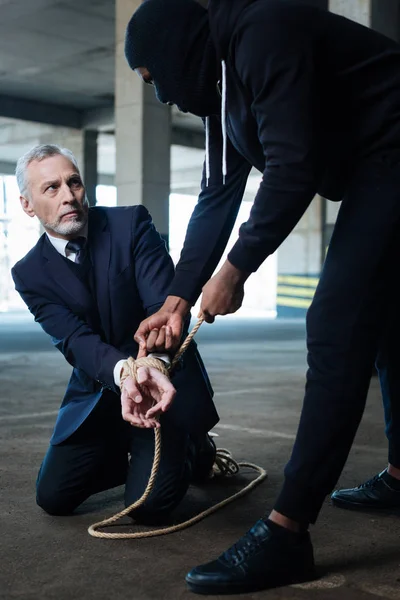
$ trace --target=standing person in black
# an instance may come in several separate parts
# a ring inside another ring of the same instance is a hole
[[[388,452],[393,474],[386,471],[371,484],[379,495],[378,483],[398,503],[400,456],[400,404],[397,347],[400,328],[395,294],[391,291],[391,278],[400,260],[400,45],[343,17],[290,0],[209,0],[208,11],[192,0],[146,0],[134,14],[127,28],[126,54],[130,67],[155,88],[158,99],[204,118],[207,148],[200,197],[189,224],[182,254],[164,306],[141,324],[136,335],[143,353],[177,344],[187,312],[203,290],[201,312],[209,323],[217,316],[234,312],[242,305],[244,281],[282,244],[318,192],[331,200],[343,200],[315,297],[307,316],[308,373],[304,404],[293,452],[285,470],[285,481],[271,513],[258,521],[252,529],[218,559],[194,569],[185,578],[193,591],[203,593],[233,593],[301,581],[314,575],[314,558],[308,527],[316,521],[326,495],[332,491],[343,468],[364,410],[373,362],[377,355],[387,403],[392,409]],[[248,221],[241,226],[239,236],[220,271],[212,277],[230,235],[252,165],[264,174]]]

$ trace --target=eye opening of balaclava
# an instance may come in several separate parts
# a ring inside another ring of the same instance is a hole
[[[217,90],[218,72],[218,61],[210,33],[207,10],[194,0],[145,0],[134,13],[127,27],[125,42],[125,56],[132,71],[143,66],[150,72],[159,102],[176,104],[182,111],[189,112],[202,117],[220,113],[220,98]]]

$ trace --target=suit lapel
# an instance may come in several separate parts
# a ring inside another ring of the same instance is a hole
[[[52,245],[46,236],[44,236],[43,255],[46,261],[45,268],[50,277],[62,288],[67,296],[87,310],[91,307],[92,301],[89,291],[81,280],[71,270],[65,260]]]
[[[88,246],[94,270],[94,282],[96,293],[96,299],[102,327],[107,340],[110,341],[111,337],[110,298],[109,295],[109,269],[111,249],[111,244],[110,233],[107,226],[107,220],[104,214],[99,214],[94,211],[90,211],[88,234]]]

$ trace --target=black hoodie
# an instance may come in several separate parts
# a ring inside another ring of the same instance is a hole
[[[251,165],[264,174],[248,222],[241,226],[239,238],[228,256],[231,263],[243,271],[255,271],[266,258],[276,250],[295,226],[318,191],[329,198],[340,201],[352,171],[360,160],[393,148],[400,149],[400,46],[382,35],[337,15],[290,0],[210,0],[208,9],[210,29],[218,62],[225,61],[226,73],[227,178],[223,186],[221,171],[223,144],[220,119],[214,115],[209,119],[210,159],[210,178],[207,186],[204,172],[199,202],[190,221],[184,247],[170,293],[194,302],[219,262],[235,221]]]

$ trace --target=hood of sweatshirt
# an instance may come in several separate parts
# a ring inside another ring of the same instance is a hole
[[[128,63],[133,70],[139,67],[146,67],[151,75],[158,99],[163,103],[175,104],[179,109],[203,117],[220,112],[220,99],[217,86],[219,68],[215,49],[211,37],[207,10],[194,0],[145,0],[132,16],[127,28],[125,42],[125,53]]]

